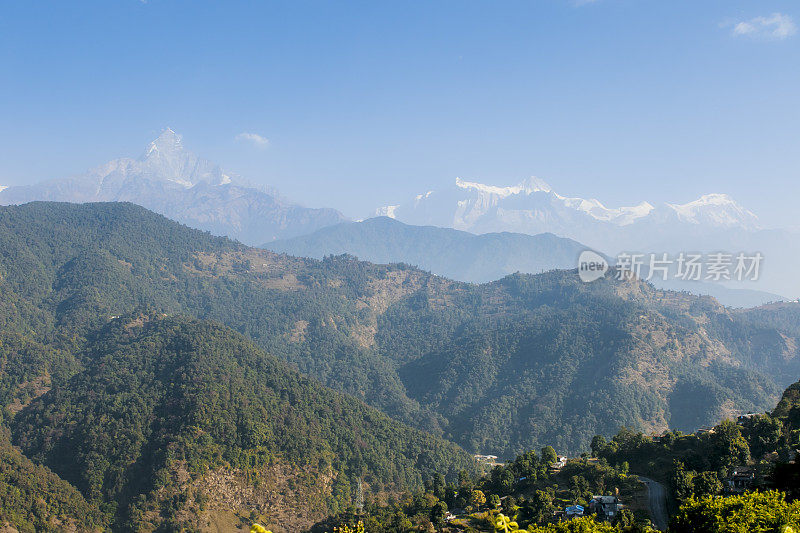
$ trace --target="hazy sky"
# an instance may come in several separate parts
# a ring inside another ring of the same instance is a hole
[[[456,178],[507,185],[536,174],[563,194],[595,197],[611,206],[649,201],[685,202],[707,192],[727,192],[773,225],[795,225],[800,183],[800,2],[747,0],[443,1],[218,2],[150,0],[27,2],[0,3],[0,185],[21,184],[74,174],[118,156],[136,156],[167,125],[183,134],[187,147],[254,181],[269,184],[305,205],[337,207],[350,216],[361,217],[378,205],[399,202],[421,192],[450,185]]]

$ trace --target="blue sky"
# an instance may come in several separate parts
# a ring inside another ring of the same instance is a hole
[[[708,192],[728,192],[771,225],[795,225],[800,183],[800,3],[793,1],[569,0],[513,1],[227,2],[114,0],[93,2],[2,2],[0,13],[0,185],[11,185],[70,175],[115,157],[136,155],[167,125],[183,134],[186,146],[253,181],[275,186],[287,196],[307,205],[337,207],[350,216],[362,216],[378,205],[399,202],[420,192],[450,185],[456,178],[507,185],[536,174],[564,194],[597,198],[611,206],[649,201],[686,202]]]

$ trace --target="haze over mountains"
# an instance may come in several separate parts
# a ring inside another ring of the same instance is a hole
[[[587,247],[579,242],[550,234],[528,235],[517,233],[492,233],[479,235],[447,228],[407,225],[387,217],[377,217],[356,223],[350,222],[324,228],[311,234],[265,244],[267,249],[292,255],[321,259],[327,255],[352,254],[363,260],[378,263],[407,263],[456,280],[480,283],[496,280],[515,272],[538,273],[555,269],[574,269],[579,255]]]
[[[686,204],[664,204],[656,207],[646,201],[631,207],[607,208],[599,200],[566,197],[554,191],[551,186],[539,178],[532,177],[513,186],[495,186],[455,179],[455,186],[441,191],[429,191],[404,204],[382,207],[375,214],[392,217],[410,224],[427,224],[479,233],[506,231],[531,234],[547,232],[574,237],[583,235],[582,240],[603,248],[614,249],[612,241],[598,242],[599,234],[611,227],[621,228],[653,223],[662,225],[687,224],[703,229],[737,229],[752,231],[759,230],[758,217],[724,194],[709,194]]]
[[[513,232],[535,234],[546,232],[572,239],[613,256],[621,252],[666,253],[692,252],[763,253],[764,266],[758,283],[737,284],[736,288],[761,290],[793,297],[800,295],[800,277],[796,276],[794,267],[800,259],[799,248],[788,244],[798,242],[800,235],[785,230],[762,228],[756,215],[725,194],[708,194],[686,204],[664,203],[654,205],[646,201],[634,206],[610,208],[597,200],[561,195],[541,179],[531,178],[512,186],[498,186],[466,181],[457,178],[453,186],[445,189],[428,191],[404,203],[379,208],[375,214],[391,217],[408,224],[448,227],[479,234],[490,232]]]
[[[334,209],[310,209],[281,199],[276,192],[253,188],[244,179],[226,172],[217,165],[196,156],[185,148],[180,135],[167,128],[138,159],[117,158],[82,175],[32,185],[0,188],[0,204],[18,204],[36,200],[76,202],[131,201],[188,225],[252,245],[265,245],[282,252],[318,258],[330,253],[350,253],[367,260],[379,262],[406,262],[458,280],[477,282],[494,280],[510,273],[574,267],[578,243],[614,257],[619,251],[665,253],[693,252],[762,253],[765,261],[758,281],[733,283],[659,282],[662,287],[714,295],[730,306],[749,306],[800,295],[800,278],[793,267],[800,259],[797,247],[787,245],[798,240],[796,233],[761,228],[757,216],[724,194],[709,194],[687,204],[653,204],[645,202],[629,207],[609,208],[597,200],[561,195],[545,182],[534,177],[513,186],[494,186],[457,179],[453,188],[421,194],[407,203],[381,208],[377,213],[407,224],[403,227],[386,221],[344,224],[346,217]]]
[[[388,217],[376,217],[359,222],[348,222],[324,228],[310,234],[264,244],[263,248],[291,255],[321,259],[328,255],[351,254],[363,260],[378,263],[406,263],[455,280],[479,283],[496,280],[513,273],[538,273],[555,269],[572,269],[577,266],[579,254],[588,248],[579,242],[547,233],[535,235],[505,232],[476,235],[468,232],[432,226],[416,226],[404,224]],[[784,299],[781,295],[745,288],[728,288],[721,284],[697,281],[666,280],[655,278],[650,281],[659,288],[713,296],[724,305],[735,307],[751,307]],[[606,257],[606,261],[613,262],[613,258]]]
[[[342,214],[333,209],[311,209],[294,204],[278,197],[277,193],[254,188],[238,177],[225,172],[216,164],[198,157],[184,147],[181,136],[167,128],[159,137],[149,144],[143,155],[137,159],[123,158],[113,160],[78,176],[53,180],[32,186],[14,186],[0,189],[0,204],[18,204],[38,200],[73,202],[130,201],[191,226],[255,245],[281,238],[309,233],[317,229],[347,220]]]

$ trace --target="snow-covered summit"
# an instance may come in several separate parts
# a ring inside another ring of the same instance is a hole
[[[703,195],[699,199],[683,204],[667,204],[677,215],[681,221],[696,224],[711,225],[719,227],[742,227],[748,229],[757,229],[759,225],[758,217],[751,211],[741,206],[727,194],[714,193]]]
[[[168,127],[154,140],[149,144],[144,157],[145,158],[156,152],[174,152],[183,150],[182,141],[182,135],[177,134],[175,131]]]
[[[191,188],[201,183],[213,186],[224,185],[238,181],[229,174],[224,172],[213,162],[200,158],[184,147],[181,136],[168,127],[155,139],[150,143],[140,157],[135,159],[125,157],[112,160],[92,169],[80,179],[96,182],[96,196],[101,197],[115,197],[119,188],[128,189],[132,186],[139,186],[144,183],[160,183],[168,187]]]
[[[147,146],[138,158],[123,157],[109,161],[83,174],[33,185],[11,187],[0,191],[0,204],[17,204],[37,200],[76,202],[108,202],[123,201],[135,203],[189,225],[221,235],[226,235],[254,245],[259,245],[276,239],[312,232],[322,227],[339,223],[347,219],[334,209],[313,209],[300,206],[280,197],[274,189],[252,186],[241,178],[222,170],[217,164],[197,156],[184,146],[181,135],[167,127]]]
[[[546,181],[536,177],[531,177],[514,185],[506,186],[488,184],[456,178],[454,187],[418,195],[409,203],[392,205],[376,210],[376,214],[388,216],[407,223],[446,226],[478,233],[497,231],[511,231],[531,234],[549,232],[582,240],[586,234],[600,233],[610,228],[649,227],[648,231],[661,226],[668,230],[670,225],[679,224],[699,225],[709,229],[724,229],[737,228],[752,230],[759,229],[757,216],[724,194],[709,194],[687,204],[654,204],[646,201],[630,206],[609,207],[597,199],[568,196],[557,193]]]
[[[471,190],[490,195],[495,195],[501,198],[505,198],[509,196],[522,194],[527,195],[537,192],[543,192],[547,193],[552,192],[552,188],[545,181],[533,176],[516,185],[504,187],[484,184],[466,181],[457,177],[455,181],[456,187],[467,190]]]
[[[183,146],[182,137],[170,128],[166,128],[158,137],[149,144],[144,154],[137,161],[139,168],[132,169],[144,175],[168,181],[183,187],[189,188],[201,183],[212,185],[220,185],[232,182],[230,176],[226,175],[216,164],[198,157]]]

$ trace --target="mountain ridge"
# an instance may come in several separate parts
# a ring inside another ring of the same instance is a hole
[[[246,243],[255,244],[312,232],[322,227],[347,220],[339,211],[326,208],[306,208],[280,198],[276,192],[254,188],[240,177],[224,171],[215,163],[198,157],[183,146],[182,136],[168,128],[151,142],[139,158],[119,158],[95,167],[84,174],[67,178],[50,180],[36,185],[0,187],[0,204],[18,204],[34,201],[63,201],[76,203],[106,201],[130,201],[181,222],[220,235],[225,235]]]
[[[280,253],[321,259],[328,255],[350,254],[372,263],[407,263],[439,275],[460,281],[482,283],[495,280],[518,271],[534,273],[555,269],[574,269],[579,255],[586,247],[580,243],[550,234],[531,235],[503,233],[477,235],[449,228],[409,226],[389,217],[377,217],[356,223],[345,223],[324,228],[311,234],[265,244],[261,247]]]
[[[465,194],[474,193],[471,197],[463,196],[454,212],[451,224],[446,226],[478,233],[487,233],[480,219],[492,208],[508,202],[507,210],[527,214],[528,231],[520,231],[524,226],[513,227],[521,220],[509,219],[506,223],[509,229],[524,233],[541,233],[543,228],[534,226],[538,214],[536,210],[549,202],[555,210],[567,219],[577,220],[580,213],[587,215],[599,222],[605,222],[617,226],[627,226],[647,217],[673,219],[694,224],[706,223],[718,227],[736,227],[750,231],[760,229],[758,218],[754,213],[742,207],[726,194],[718,193],[706,194],[695,200],[684,204],[663,203],[657,206],[645,201],[637,205],[609,208],[598,200],[564,196],[558,193],[545,181],[536,177],[531,177],[513,186],[495,186],[456,178],[454,187],[448,191],[461,191]],[[414,210],[425,210],[424,204],[433,201],[435,197],[449,194],[445,191],[432,191],[416,196],[412,203],[378,208],[374,214],[403,220],[415,217]]]
[[[322,261],[298,258],[252,248],[187,228],[131,204],[60,204],[38,203],[0,209],[0,245],[8,253],[0,258],[0,290],[6,291],[7,313],[0,318],[22,331],[37,318],[36,330],[59,339],[67,348],[112,317],[148,304],[167,314],[178,313],[223,323],[253,340],[262,348],[330,387],[354,396],[399,420],[458,442],[471,451],[510,455],[548,442],[567,452],[583,449],[594,434],[612,432],[622,425],[663,430],[674,424],[687,429],[713,422],[733,410],[761,410],[775,401],[786,377],[800,373],[799,331],[791,325],[796,304],[786,304],[767,312],[729,310],[711,298],[659,290],[639,280],[616,281],[611,275],[592,283],[582,283],[574,270],[532,275],[513,274],[493,283],[477,285],[453,281],[404,265],[376,265],[345,256],[328,256]],[[8,375],[9,383],[0,389],[7,405],[24,393],[17,386],[42,374],[39,362],[23,374]],[[516,420],[515,431],[497,433],[491,420]],[[74,364],[66,355],[52,379],[62,381]],[[64,348],[45,361],[57,361]],[[568,398],[593,399],[589,405]]]
[[[745,282],[728,279],[719,284],[729,288],[760,291],[792,298],[800,297],[800,279],[795,275],[793,266],[800,261],[800,252],[786,243],[797,241],[800,235],[788,229],[768,229],[763,227],[755,214],[724,193],[706,194],[693,201],[682,204],[664,202],[656,205],[646,202],[633,206],[609,208],[598,200],[561,195],[540,178],[531,178],[511,186],[499,186],[467,181],[457,178],[454,185],[440,190],[430,190],[405,202],[376,209],[376,214],[390,217],[407,224],[424,226],[431,225],[482,234],[506,231],[531,235],[549,233],[575,240],[612,256],[620,254],[666,254],[693,253],[762,254],[765,265],[757,278]]]

